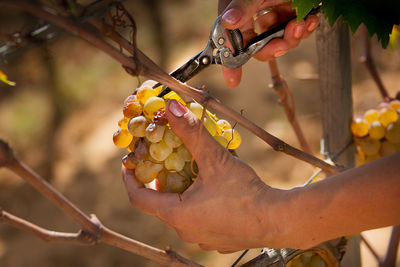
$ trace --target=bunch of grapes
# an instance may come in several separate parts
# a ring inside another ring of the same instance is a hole
[[[353,134],[354,140],[357,150],[357,166],[400,151],[400,100],[391,100],[393,101],[381,103],[377,108],[366,111],[363,116],[355,118],[352,122],[351,126],[351,130]]]
[[[125,168],[134,170],[136,178],[144,184],[150,186],[154,181],[157,191],[180,193],[186,190],[197,176],[197,166],[190,153],[180,139],[169,126],[165,114],[166,101],[173,99],[180,102],[192,111],[199,119],[203,119],[203,124],[208,132],[216,139],[218,143],[230,150],[236,149],[241,144],[241,135],[225,120],[219,119],[197,102],[191,102],[185,103],[176,93],[172,91],[162,97],[158,96],[162,90],[162,86],[153,88],[157,82],[149,80],[144,83],[125,99],[123,107],[123,117],[118,122],[119,129],[113,134],[113,142],[117,147],[127,149],[129,153],[123,157],[122,161]]]

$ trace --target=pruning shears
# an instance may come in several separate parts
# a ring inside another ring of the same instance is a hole
[[[290,21],[297,17],[295,16],[289,19],[273,28],[266,31],[255,37],[246,44],[246,46],[243,45],[243,38],[240,29],[228,30],[221,24],[221,16],[218,16],[213,25],[210,33],[208,42],[204,50],[201,51],[171,73],[170,75],[184,83],[212,64],[221,65],[233,69],[237,68],[243,65],[255,54],[273,39],[284,37],[285,28]],[[313,9],[306,15],[304,19],[310,15],[316,14],[321,9],[318,7]],[[161,98],[172,90],[166,87],[159,95]],[[228,37],[234,50],[234,51],[227,47],[227,39]]]

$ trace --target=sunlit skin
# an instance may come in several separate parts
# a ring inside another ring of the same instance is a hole
[[[271,28],[275,25],[287,20],[295,15],[295,11],[291,8],[291,4],[283,0],[254,0],[250,1],[246,0],[220,0],[218,4],[218,14],[222,14],[222,24],[228,29],[240,29],[242,33],[245,45],[250,40],[257,35],[256,31],[263,32]],[[304,20],[297,22],[295,18],[289,23],[285,29],[285,33],[283,38],[275,39],[269,43],[254,56],[257,60],[266,61],[281,56],[289,50],[298,46],[302,39],[308,38],[318,25],[319,21],[317,16],[313,15]],[[237,87],[241,81],[242,68],[230,69],[222,66],[222,71],[227,87],[232,88]],[[268,14],[261,16],[254,22],[253,15],[259,11],[267,9],[267,7],[272,9]]]
[[[183,241],[198,244],[203,250],[217,250],[222,253],[228,253],[248,248],[275,247],[307,248],[323,241],[344,235],[350,235],[369,229],[400,224],[400,210],[395,208],[400,202],[400,175],[398,168],[400,153],[392,155],[344,172],[306,187],[289,190],[281,190],[267,186],[250,167],[218,144],[207,131],[202,131],[202,135],[198,139],[198,131],[201,124],[197,117],[186,108],[175,101],[170,101],[167,105],[166,115],[173,130],[182,140],[197,162],[199,169],[199,176],[183,194],[163,193],[146,188],[135,179],[134,171],[122,167],[123,178],[131,203],[140,210],[158,217],[169,226],[174,228]]]

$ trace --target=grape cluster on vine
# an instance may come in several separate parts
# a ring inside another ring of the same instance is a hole
[[[113,134],[113,142],[117,147],[126,149],[129,153],[123,157],[122,162],[127,169],[134,169],[137,180],[150,187],[154,187],[159,191],[166,192],[181,193],[187,189],[196,177],[198,170],[195,162],[180,138],[173,132],[169,125],[165,115],[166,102],[172,99],[180,102],[193,112],[197,118],[203,122],[204,127],[214,138],[219,144],[230,150],[238,148],[241,142],[241,137],[237,130],[233,129],[229,122],[218,118],[200,104],[196,102],[185,102],[173,91],[162,97],[158,96],[162,89],[162,85],[155,88],[156,82],[149,80],[136,89],[134,93],[126,98],[123,104],[123,117],[118,122],[119,129]]]

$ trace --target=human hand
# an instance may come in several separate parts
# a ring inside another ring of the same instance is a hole
[[[230,29],[240,29],[242,33],[244,45],[258,34],[256,32],[261,33],[286,20],[295,15],[295,10],[292,10],[291,3],[284,0],[219,0],[218,7],[218,13],[222,14],[221,21],[225,28]],[[319,23],[319,18],[315,15],[311,15],[305,20],[298,22],[294,19],[286,26],[285,30],[284,37],[275,39],[270,42],[253,57],[261,61],[267,61],[280,56],[286,53],[290,49],[297,47],[301,40],[310,36]],[[228,87],[233,88],[239,85],[242,72],[241,68],[233,69],[222,67],[223,76]],[[267,14],[262,14],[265,9],[271,9]],[[253,15],[258,16],[254,22]]]
[[[268,187],[249,166],[233,155],[215,141],[213,137],[204,129],[198,138],[199,127],[204,127],[195,115],[177,101],[171,99],[166,108],[166,115],[173,130],[182,140],[195,159],[199,169],[198,177],[192,185],[181,195],[173,193],[162,193],[145,187],[136,180],[133,170],[122,168],[123,177],[132,205],[145,212],[155,215],[168,225],[174,228],[182,240],[191,243],[197,243],[203,250],[217,250],[223,253],[232,252],[248,248],[263,247],[267,242],[265,228],[270,233],[278,232],[274,225],[270,225],[270,218],[260,204],[270,203],[269,207],[272,212],[274,206],[271,200],[265,198],[274,196],[277,190]]]

